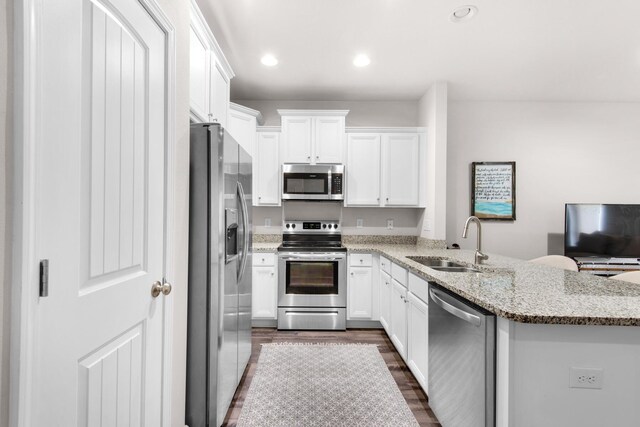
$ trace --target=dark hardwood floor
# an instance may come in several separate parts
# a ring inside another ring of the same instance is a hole
[[[280,331],[268,328],[254,328],[252,335],[252,355],[226,417],[223,426],[235,427],[257,365],[261,344],[276,342],[302,342],[313,343],[317,342],[330,343],[356,343],[377,344],[380,352],[399,388],[420,425],[428,427],[441,427],[428,404],[428,399],[423,391],[383,330],[369,329],[350,329],[345,332],[337,331]]]

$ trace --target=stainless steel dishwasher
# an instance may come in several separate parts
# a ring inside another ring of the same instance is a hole
[[[428,387],[429,393],[429,404],[443,427],[495,427],[495,315],[430,282],[429,287],[430,300],[429,305],[428,353],[429,367]]]

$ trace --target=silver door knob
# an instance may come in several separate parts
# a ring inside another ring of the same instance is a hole
[[[152,286],[151,293],[152,297],[155,298],[156,298],[162,293],[163,287],[162,283],[159,281],[155,281]]]
[[[160,281],[157,281],[153,283],[152,287],[151,294],[153,298],[157,298],[160,294],[167,295],[171,294],[172,289],[172,285],[166,281],[163,285]]]
[[[165,296],[170,294],[172,290],[172,286],[169,282],[165,282],[162,287],[162,292]]]

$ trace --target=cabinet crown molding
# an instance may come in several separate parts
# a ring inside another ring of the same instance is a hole
[[[294,109],[278,109],[277,112],[282,116],[346,116],[350,110],[316,110]]]
[[[252,109],[248,107],[232,102],[230,102],[229,105],[231,110],[237,111],[246,114],[250,115],[256,118],[258,124],[260,125],[264,124],[264,119],[260,111]]]

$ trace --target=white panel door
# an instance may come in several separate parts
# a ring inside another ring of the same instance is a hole
[[[268,267],[253,267],[252,307],[252,318],[267,319],[277,319],[277,275],[275,266]]]
[[[390,325],[391,321],[391,292],[392,280],[390,275],[384,271],[380,270],[380,282],[379,286],[380,292],[380,309],[379,307],[380,312],[379,316],[380,322],[388,335],[391,335]]]
[[[427,391],[428,357],[428,306],[410,292],[407,295],[408,306],[407,310],[407,364],[424,390]]]
[[[206,42],[200,39],[197,33],[190,26],[190,107],[193,114],[197,116],[199,120],[206,121],[209,110],[209,101],[208,97],[209,91],[209,55]]]
[[[30,426],[160,426],[162,393],[162,330],[166,296],[151,297],[152,283],[163,280],[164,234],[164,168],[166,96],[166,36],[141,3],[129,0],[94,1],[84,0],[51,0],[40,4],[39,47],[36,70],[39,78],[36,133],[36,228],[35,257],[49,260],[49,295],[37,301],[31,394]]]
[[[380,153],[381,151],[379,134],[349,134],[347,141],[347,166],[346,170],[347,178],[346,182],[347,200],[347,205],[352,206],[380,206],[380,181],[381,177],[380,160]]]
[[[419,134],[388,134],[382,136],[383,204],[387,206],[417,206],[419,201]]]
[[[313,119],[314,137],[312,163],[343,163],[343,143],[345,136],[344,130],[345,128],[345,119],[342,115],[341,117],[318,117]]]
[[[372,281],[372,267],[350,267],[348,281],[348,319],[372,319],[373,298]]]
[[[279,144],[280,134],[276,132],[258,132],[255,149],[256,153],[254,164],[254,179],[257,196],[253,198],[254,204],[261,206],[280,206],[281,202],[281,174],[279,154]]]
[[[312,121],[312,117],[282,117],[282,142],[281,146],[283,163],[311,163],[312,158],[311,153]]]
[[[394,279],[392,279],[390,304],[391,308],[391,340],[399,354],[406,360],[407,352],[407,319],[406,314],[407,310],[406,305],[406,288]]]

